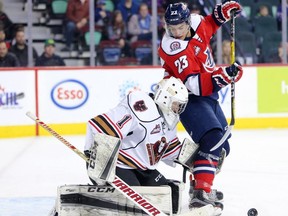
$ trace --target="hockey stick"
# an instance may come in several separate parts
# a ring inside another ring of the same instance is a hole
[[[113,182],[109,183],[120,192],[127,198],[135,204],[146,213],[151,216],[168,216],[152,204],[122,180],[118,177],[116,176]],[[52,135],[55,137],[82,158],[87,162],[89,162],[89,158],[64,138],[51,128],[42,121],[37,117],[30,112],[27,112],[26,115],[33,120]]]
[[[235,121],[235,83],[234,76],[232,76],[231,85],[231,118],[230,123],[225,133],[218,143],[212,148],[211,147],[210,151],[213,151],[220,147],[223,144],[230,134],[233,127],[234,127]],[[231,12],[232,20],[231,18],[230,35],[230,44],[231,48],[230,59],[231,66],[235,61],[235,11],[233,11]]]

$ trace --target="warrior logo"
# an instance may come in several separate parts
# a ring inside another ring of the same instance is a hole
[[[174,41],[174,42],[170,44],[170,46],[171,52],[175,51],[181,48],[181,46],[180,42],[176,41]]]

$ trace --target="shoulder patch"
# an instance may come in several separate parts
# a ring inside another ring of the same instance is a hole
[[[128,103],[130,108],[132,112],[139,120],[144,122],[147,121],[152,121],[159,118],[160,116],[156,105],[152,98],[147,94],[141,91],[134,91],[136,92],[131,92],[128,96]]]
[[[171,52],[175,51],[179,49],[181,49],[181,45],[179,41],[175,41],[170,44],[170,48]]]

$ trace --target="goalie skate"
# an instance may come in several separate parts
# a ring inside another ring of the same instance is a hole
[[[221,215],[221,213],[219,214],[215,214],[215,208],[211,205],[210,204],[205,206],[204,206],[200,208],[195,208],[191,209],[187,212],[180,214],[180,216],[212,216]]]

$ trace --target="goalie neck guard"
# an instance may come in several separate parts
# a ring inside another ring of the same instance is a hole
[[[184,110],[188,101],[188,92],[185,86],[181,81],[181,80],[174,78],[176,77],[171,77],[168,79],[164,79],[159,82],[156,89],[154,100],[155,102],[158,106],[167,124],[169,129],[174,129],[177,124],[179,120],[179,116]]]

